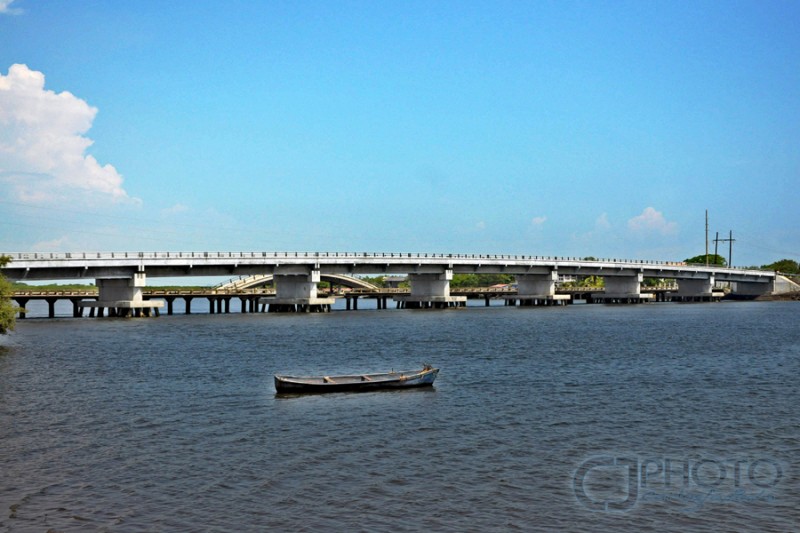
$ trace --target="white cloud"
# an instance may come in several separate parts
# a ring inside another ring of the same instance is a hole
[[[32,245],[30,249],[31,251],[48,252],[69,249],[69,239],[66,237],[61,237],[59,238],[53,239],[46,241],[40,241]]]
[[[618,239],[617,231],[609,219],[607,213],[603,212],[595,219],[593,228],[583,233],[576,232],[572,234],[573,241],[578,242],[583,249],[588,249],[595,250],[600,249],[607,250],[612,243]]]
[[[632,232],[639,235],[654,234],[659,234],[664,236],[677,234],[678,226],[676,222],[668,222],[665,218],[662,212],[656,210],[652,207],[646,207],[641,214],[628,220],[628,229]]]
[[[607,213],[603,213],[595,220],[595,231],[603,231],[607,230],[611,228],[611,224],[608,219]]]
[[[59,93],[44,89],[45,77],[43,73],[29,69],[25,64],[14,64],[9,69],[7,77],[0,74],[0,182],[9,186],[15,198],[24,202],[39,203],[78,197],[88,201],[99,199],[120,202],[140,202],[131,198],[122,186],[123,178],[111,164],[102,165],[91,155],[84,153],[94,142],[83,135],[91,128],[97,109],[66,91]],[[2,7],[7,10],[10,2],[6,2]]]
[[[0,0],[0,14],[11,14],[13,15],[20,14],[24,11],[19,8],[13,8],[9,6],[16,0]]]
[[[476,228],[479,230],[483,230],[486,228],[486,224],[485,221],[480,221],[476,224]]]
[[[536,227],[538,227],[542,226],[547,219],[547,217],[545,216],[536,216],[531,220],[531,224]]]

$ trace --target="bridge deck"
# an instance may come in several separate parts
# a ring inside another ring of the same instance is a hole
[[[610,260],[589,260],[576,258],[523,255],[471,254],[299,252],[134,252],[24,253],[6,253],[12,260],[2,271],[11,280],[95,279],[132,276],[136,272],[146,273],[148,277],[221,276],[272,274],[285,275],[301,275],[316,271],[326,274],[378,274],[397,273],[416,274],[452,272],[463,273],[545,274],[555,271],[560,275],[598,276],[628,276],[640,273],[646,277],[676,279],[703,279],[713,275],[717,281],[766,283],[775,279],[777,273],[770,271],[698,265],[664,261]]]

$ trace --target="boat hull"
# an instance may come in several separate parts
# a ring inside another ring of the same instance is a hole
[[[429,368],[419,371],[392,372],[383,374],[371,374],[344,376],[298,377],[275,375],[274,379],[276,391],[280,393],[312,393],[335,392],[362,392],[389,389],[402,389],[432,386],[438,374],[439,369]]]

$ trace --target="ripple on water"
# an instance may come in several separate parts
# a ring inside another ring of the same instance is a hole
[[[112,531],[173,530],[241,531],[345,529],[416,531],[423,527],[436,530],[789,531],[799,522],[797,467],[800,450],[797,377],[800,367],[800,338],[796,303],[710,305],[578,306],[561,309],[470,309],[458,312],[369,311],[311,316],[242,315],[161,317],[153,320],[32,320],[20,323],[12,348],[0,353],[0,510],[0,531]],[[577,499],[573,479],[582,462],[600,454],[622,454],[640,459],[774,461],[783,474],[762,499],[738,498],[723,482],[718,500],[692,506],[680,489],[641,496],[633,509],[616,513],[591,511]],[[435,389],[402,392],[281,397],[274,395],[271,374],[357,372],[416,366],[429,360],[442,368]]]

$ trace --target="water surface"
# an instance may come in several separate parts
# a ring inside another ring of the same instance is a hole
[[[268,530],[495,531],[791,531],[800,523],[800,485],[796,471],[800,462],[800,332],[797,302],[776,303],[664,304],[519,309],[498,307],[435,311],[365,310],[314,315],[178,315],[147,319],[29,319],[20,322],[0,360],[0,531],[264,531]],[[273,373],[329,374],[419,367],[429,361],[442,369],[431,390],[282,397],[274,395]],[[599,456],[635,460],[634,477],[620,465],[584,468]]]

